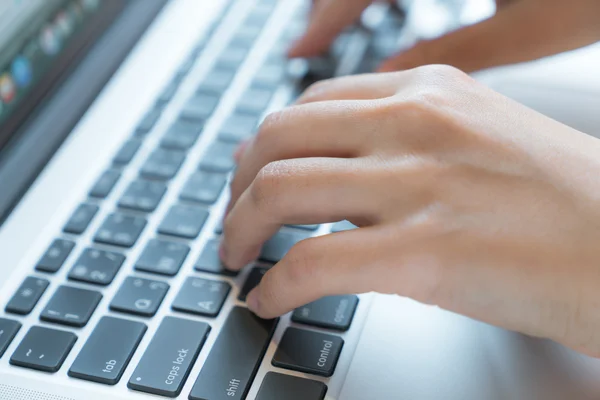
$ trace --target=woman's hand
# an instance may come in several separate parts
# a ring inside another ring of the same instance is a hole
[[[387,61],[381,67],[380,71],[390,71],[408,69],[427,64],[449,64],[468,72],[495,66],[528,61],[585,46],[600,40],[600,0],[496,0],[498,10],[495,16],[477,24],[463,28],[436,39],[421,42],[412,48]],[[316,0],[311,15],[309,27],[305,34],[292,48],[289,53],[291,57],[305,57],[314,56],[326,50],[340,32],[359,18],[361,14],[374,0]]]
[[[275,317],[326,295],[377,291],[405,296],[509,329],[556,340],[585,353],[600,357],[600,141],[534,112],[486,88],[452,67],[431,66],[398,73],[366,75],[325,81],[310,88],[297,105],[268,116],[256,136],[240,154],[239,169],[233,181],[230,210],[225,221],[222,256],[227,266],[236,271],[257,257],[262,244],[284,224],[316,224],[348,219],[361,228],[309,239],[298,243],[264,278],[248,299],[249,307],[264,318]]]

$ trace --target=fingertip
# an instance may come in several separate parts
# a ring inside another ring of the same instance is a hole
[[[254,288],[248,295],[246,299],[246,302],[249,309],[254,313],[259,316],[261,312],[260,307],[259,296],[257,288]]]
[[[316,41],[311,39],[304,36],[295,41],[290,47],[287,53],[287,57],[292,59],[295,58],[304,58],[317,56],[321,54],[326,50],[327,46],[321,44]]]

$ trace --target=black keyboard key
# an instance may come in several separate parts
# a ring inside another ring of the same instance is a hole
[[[202,279],[201,278],[188,277],[171,306],[174,310],[189,313],[212,317],[216,317],[219,313],[231,289],[231,285],[227,282]]]
[[[295,310],[292,316],[292,320],[298,323],[336,330],[344,331],[348,330],[350,326],[355,313],[358,302],[358,297],[354,295],[339,295],[337,296],[328,296],[306,305]]]
[[[234,143],[238,143],[251,137],[256,132],[258,124],[258,119],[255,115],[233,114],[226,120],[219,133],[219,139],[220,139],[226,142]]]
[[[285,70],[282,64],[278,63],[266,63],[257,71],[252,82],[252,87],[260,88],[264,88],[268,89],[273,90],[282,82],[284,75]]]
[[[142,253],[135,266],[136,270],[170,276],[176,275],[181,267],[190,250],[189,246],[179,243],[164,240],[152,239],[148,243]]]
[[[229,276],[236,276],[239,272],[226,269],[219,257],[219,250],[220,242],[216,239],[210,239],[207,243],[203,250],[194,267],[197,271]]]
[[[333,225],[331,230],[333,233],[345,231],[354,229],[358,228],[356,226],[348,221],[341,221],[334,224]]]
[[[137,216],[127,215],[119,213],[115,213],[108,216],[94,237],[95,242],[125,247],[132,247],[140,236],[147,222],[145,218]]]
[[[300,241],[309,237],[302,232],[290,232],[280,231],[264,244],[260,257],[262,260],[275,263],[280,261],[294,245]]]
[[[226,47],[223,51],[217,61],[217,67],[221,69],[226,69],[236,71],[244,61],[249,51],[249,47],[245,45],[238,45],[234,44]]]
[[[0,358],[3,356],[6,350],[12,342],[14,338],[22,326],[19,322],[3,318],[0,318]]]
[[[181,120],[175,122],[169,129],[163,137],[161,141],[161,146],[165,148],[183,150],[188,150],[194,145],[200,135],[203,127],[203,123]]]
[[[256,400],[324,400],[327,392],[327,386],[322,382],[272,372],[268,372],[263,381],[257,395]]]
[[[251,290],[255,288],[260,282],[268,270],[267,268],[259,267],[254,267],[250,272],[238,296],[238,299],[245,302],[247,297]]]
[[[235,161],[233,155],[238,145],[235,144],[218,141],[211,144],[204,155],[200,163],[199,168],[201,170],[212,172],[216,172],[227,173],[234,169],[235,165]]]
[[[210,330],[210,326],[206,323],[171,317],[165,317],[162,322],[130,379],[127,386],[131,389],[157,395],[169,397],[176,397],[180,394],[185,383]]]
[[[270,102],[273,95],[272,90],[264,88],[250,88],[241,97],[236,107],[236,111],[247,113],[259,116],[265,112]]]
[[[94,185],[90,191],[89,195],[92,197],[103,199],[107,197],[113,189],[120,178],[121,174],[118,170],[109,169],[104,172],[97,181]]]
[[[261,320],[246,308],[234,307],[227,318],[206,360],[189,396],[189,400],[212,400],[245,399],[270,341],[278,320]]]
[[[266,4],[256,5],[253,8],[245,19],[244,24],[251,26],[260,27],[264,26],[272,12],[272,7]]]
[[[91,222],[98,211],[99,207],[95,205],[83,203],[79,206],[66,224],[63,229],[65,232],[75,234],[80,234],[84,232],[87,228]]]
[[[72,241],[63,239],[55,239],[36,266],[36,270],[51,273],[57,272],[62,266],[76,244]]]
[[[168,180],[174,177],[179,170],[185,159],[185,152],[177,150],[163,149],[157,149],[151,154],[142,167],[140,173],[143,177],[160,180]]]
[[[136,130],[136,135],[143,135],[149,132],[154,126],[160,117],[161,113],[161,110],[157,108],[151,110],[143,117],[138,126]]]
[[[157,104],[162,107],[166,105],[174,96],[179,86],[179,80],[176,80],[172,81],[165,87],[157,100]]]
[[[112,317],[102,317],[78,355],[68,372],[70,377],[111,385],[117,384],[121,378],[124,372],[147,329],[146,324]]]
[[[143,142],[139,139],[133,138],[124,143],[113,159],[113,164],[119,166],[123,166],[129,164],[139,150]]]
[[[157,208],[167,190],[167,186],[163,182],[146,180],[140,178],[131,183],[119,201],[119,207],[121,207],[146,212],[152,212]]]
[[[68,278],[72,280],[101,285],[107,285],[111,283],[125,260],[125,256],[119,253],[89,248],[81,254],[69,273]]]
[[[158,228],[158,232],[162,234],[192,239],[196,238],[199,234],[205,222],[209,215],[208,211],[199,207],[183,205],[173,205],[166,216]]]
[[[169,285],[164,282],[134,277],[127,277],[121,286],[110,304],[110,310],[147,317],[155,315],[169,289]]]
[[[76,335],[70,332],[58,330],[37,326],[33,326],[27,333],[13,354],[10,360],[10,364],[27,368],[48,372],[57,372],[61,367],[75,343],[77,339]]]
[[[275,367],[283,368],[305,373],[329,377],[333,375],[338,360],[344,343],[343,339],[337,336],[294,328],[288,328],[284,334],[280,342],[277,350],[273,358],[272,363]]]
[[[228,70],[214,69],[209,73],[199,86],[197,93],[210,93],[218,95],[222,95],[228,88],[235,77],[236,71]]]
[[[246,24],[241,26],[232,38],[231,43],[238,45],[252,46],[260,34],[262,30],[262,26],[255,26]]]
[[[223,221],[221,220],[219,220],[217,226],[215,228],[215,234],[220,235],[223,233]]]
[[[194,96],[185,104],[180,116],[182,119],[201,122],[206,120],[212,115],[218,104],[220,99],[219,96],[206,93],[199,93]]]
[[[30,313],[37,304],[39,300],[46,290],[50,283],[48,280],[34,277],[27,277],[7,304],[5,311],[13,314],[26,315]]]
[[[189,178],[181,192],[180,197],[183,200],[207,204],[212,204],[216,202],[226,183],[228,177],[224,174],[201,171],[196,172]]]
[[[102,294],[95,291],[66,286],[60,286],[42,312],[40,316],[40,320],[76,327],[82,327],[86,325],[96,308],[102,298]]]

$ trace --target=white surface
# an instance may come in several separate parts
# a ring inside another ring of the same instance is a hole
[[[530,107],[579,130],[600,138],[600,43],[581,49],[525,64],[500,68],[479,73],[474,76],[496,90]]]

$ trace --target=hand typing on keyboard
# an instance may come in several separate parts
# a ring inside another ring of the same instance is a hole
[[[403,72],[345,77],[319,83],[309,89],[294,106],[268,116],[254,139],[240,151],[238,168],[231,187],[231,200],[225,222],[221,256],[228,267],[237,271],[258,256],[262,244],[284,224],[317,224],[347,219],[361,228],[299,241],[246,297],[250,308],[263,318],[273,318],[325,296],[374,291],[396,294],[454,311],[495,325],[555,340],[589,355],[600,356],[600,320],[597,313],[600,216],[597,205],[600,192],[600,141],[556,122],[499,95],[452,67],[430,66]]]
[[[428,64],[449,64],[468,72],[474,71],[494,66],[527,61],[588,45],[600,39],[600,25],[597,20],[600,13],[600,2],[593,0],[550,1],[544,0],[496,0],[498,11],[494,17],[477,24],[463,28],[436,39],[421,42],[412,48],[390,59],[381,66],[381,71],[390,71],[407,69]],[[338,34],[359,18],[363,10],[375,0],[315,0],[308,31],[292,48],[289,53],[291,57],[304,57],[313,56],[327,50]]]

